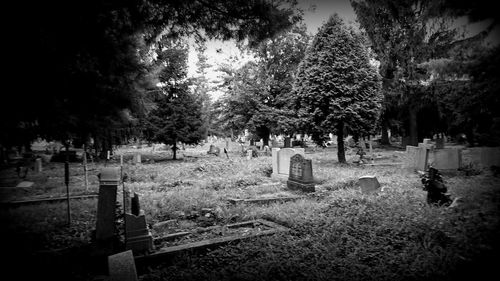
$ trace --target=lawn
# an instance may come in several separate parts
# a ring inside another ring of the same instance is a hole
[[[466,279],[485,280],[499,277],[495,267],[499,260],[500,179],[487,170],[471,177],[461,173],[443,176],[452,197],[461,197],[460,204],[453,208],[429,206],[418,175],[397,166],[362,166],[336,163],[336,149],[306,149],[306,158],[312,159],[317,191],[299,200],[266,204],[228,203],[229,198],[245,199],[278,196],[305,195],[286,188],[286,183],[271,179],[271,156],[262,156],[248,160],[240,154],[239,144],[231,143],[228,157],[207,155],[208,145],[187,148],[178,155],[183,159],[172,161],[170,152],[161,148],[119,149],[117,153],[124,154],[125,163],[123,171],[126,176],[125,186],[140,195],[141,209],[145,211],[147,223],[152,226],[161,221],[175,220],[186,229],[227,224],[256,219],[264,219],[288,227],[290,232],[255,238],[200,252],[180,255],[175,258],[138,267],[140,280],[449,280]],[[88,248],[95,225],[97,199],[71,200],[71,226],[67,225],[66,202],[20,206],[1,210],[2,240],[5,244],[4,255],[9,257],[8,267],[19,277],[49,275],[52,279],[77,280],[103,280],[102,257],[89,254]],[[65,191],[62,163],[49,163],[42,174],[29,174],[27,179],[36,183],[30,188],[1,187],[3,200],[18,200],[36,197],[63,196]],[[89,188],[85,191],[82,164],[71,163],[71,194],[86,194],[98,191],[97,174],[104,163],[90,164]],[[357,188],[357,179],[364,175],[376,175],[384,190],[376,195],[363,195]],[[393,148],[375,150],[382,162],[399,162],[403,160],[404,152]],[[141,150],[144,165],[131,165],[132,152]],[[3,182],[13,179],[14,172],[10,169],[1,171]],[[119,158],[116,154],[107,165],[119,166]],[[208,219],[200,214],[208,208],[214,214]],[[352,163],[354,152],[348,151],[347,160]]]

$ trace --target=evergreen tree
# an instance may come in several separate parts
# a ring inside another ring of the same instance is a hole
[[[380,78],[374,66],[370,64],[369,56],[361,35],[356,33],[352,28],[348,28],[336,13],[320,28],[299,67],[294,87],[297,104],[297,110],[302,121],[300,126],[307,132],[312,134],[313,139],[318,143],[322,143],[327,133],[334,132],[338,137],[338,162],[346,162],[343,139],[346,128],[357,132],[361,135],[373,133],[381,108],[381,87]]]
[[[168,94],[161,97],[157,104],[157,108],[150,112],[147,121],[147,126],[150,133],[149,139],[154,142],[163,143],[172,146],[173,160],[177,159],[177,151],[179,142],[187,144],[197,144],[204,136],[204,131],[201,107],[201,103],[194,94],[190,93],[187,83],[183,83],[170,88]]]

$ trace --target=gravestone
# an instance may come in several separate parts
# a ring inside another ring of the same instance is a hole
[[[27,188],[32,187],[34,184],[34,182],[28,181],[24,181],[20,182],[20,183],[16,185],[16,187]]]
[[[268,156],[271,155],[271,150],[269,146],[267,145],[265,146],[264,147],[264,154]]]
[[[246,156],[247,160],[251,160],[252,158],[253,152],[254,151],[250,149],[246,151]]]
[[[500,166],[500,147],[475,147],[471,148],[468,148],[470,156],[470,162],[479,168],[484,168],[488,169],[492,166]]]
[[[136,153],[135,155],[134,153],[133,162],[135,164],[141,164],[142,160],[141,162],[141,155],[140,153]]]
[[[444,147],[444,138],[442,137],[438,137],[440,138],[436,138],[435,143],[436,141],[435,148],[438,149],[443,149]]]
[[[287,183],[287,187],[292,190],[301,190],[307,192],[314,192],[315,190],[314,180],[312,170],[312,163],[311,159],[306,159],[300,154],[295,154],[290,158],[289,171],[289,175]]]
[[[431,150],[426,147],[419,147],[418,153],[417,154],[416,169],[419,171],[426,171],[428,166],[429,152]]]
[[[272,148],[272,165],[273,169],[272,176],[273,178],[282,179],[288,179],[289,174],[290,160],[291,157],[296,154],[300,154],[304,156],[305,152],[304,148]]]
[[[34,169],[35,173],[39,173],[43,171],[42,164],[42,159],[40,158],[36,158],[35,161]]]
[[[432,167],[438,170],[447,170],[449,171],[454,170],[458,170],[461,166],[462,159],[461,158],[461,149],[455,148],[447,148],[445,149],[433,150],[433,158]]]
[[[115,216],[117,189],[119,182],[119,177],[120,173],[119,168],[109,167],[104,167],[99,174],[99,182],[100,180],[97,211],[96,232],[96,239],[102,241],[112,238],[115,234]]]
[[[152,235],[146,224],[146,218],[141,209],[141,214],[137,216],[132,214],[126,213],[125,216],[125,248],[132,251],[137,254],[146,252],[150,252],[153,248],[153,240]]]
[[[133,251],[129,250],[109,256],[108,257],[108,265],[109,281],[136,281],[138,280],[134,257],[132,252]]]
[[[417,163],[418,153],[420,149],[418,147],[414,146],[407,145],[406,148],[406,160],[404,164],[404,167],[410,170],[414,170],[417,169]]]
[[[212,154],[216,156],[219,156],[220,153],[220,149],[214,145],[212,145],[214,144],[210,145],[209,152],[208,150],[207,154]]]
[[[431,144],[431,139],[429,138],[424,138],[422,143],[425,145]]]
[[[364,194],[371,194],[376,193],[380,191],[380,185],[377,178],[374,176],[370,175],[366,175],[359,178],[358,183],[360,187],[361,192]]]

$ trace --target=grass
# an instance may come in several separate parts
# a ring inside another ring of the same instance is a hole
[[[206,155],[209,146],[187,148],[181,155],[182,160],[174,161],[168,160],[168,151],[156,151],[141,158],[155,159],[155,164],[125,165],[124,171],[127,175],[126,187],[140,194],[141,207],[145,212],[149,224],[177,217],[182,213],[198,212],[203,208],[216,209],[218,218],[215,222],[219,224],[262,218],[279,223],[290,228],[291,232],[239,242],[195,255],[185,255],[168,262],[139,268],[140,280],[453,280],[467,277],[486,280],[487,273],[494,272],[499,250],[500,180],[487,171],[473,176],[444,176],[452,197],[462,197],[460,205],[454,208],[440,208],[427,205],[419,177],[415,174],[393,166],[360,166],[336,163],[336,152],[331,149],[314,151],[305,155],[312,159],[317,192],[303,199],[292,201],[259,205],[245,204],[229,204],[227,199],[299,195],[287,189],[284,182],[275,182],[269,176],[271,157],[260,157],[249,160],[239,155],[239,146],[232,144],[228,160],[223,154],[219,158]],[[1,230],[6,234],[14,233],[25,242],[16,252],[24,254],[46,249],[81,245],[90,241],[91,232],[95,226],[96,200],[71,201],[73,223],[71,227],[66,226],[66,204],[62,203],[27,206],[1,211],[1,218],[8,227]],[[367,174],[376,175],[383,188],[378,195],[363,195],[357,188],[357,178]],[[49,195],[61,192],[56,188],[48,188],[47,184],[40,181],[32,189],[15,194],[22,197],[42,193]],[[92,280],[96,275],[70,266],[74,280]],[[388,159],[397,159],[402,153],[382,149],[376,151]],[[47,171],[53,178],[60,174],[60,166]],[[91,176],[95,177],[102,164],[96,164]],[[131,156],[133,150],[117,151]],[[142,148],[142,153],[151,153],[150,148]],[[349,153],[346,158],[351,161],[355,154]],[[81,173],[77,165],[72,174]],[[114,164],[119,163],[115,155]]]

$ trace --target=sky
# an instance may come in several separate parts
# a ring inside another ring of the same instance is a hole
[[[356,17],[349,0],[298,0],[300,8],[304,10],[303,20],[306,25],[309,32],[313,35],[317,33],[319,27],[328,20],[329,16],[336,12],[347,24],[357,26]],[[251,56],[242,54],[236,46],[234,41],[224,41],[212,40],[207,42],[207,47],[206,54],[209,64],[213,66],[208,69],[208,79],[215,84],[220,80],[220,73],[216,71],[217,65],[228,61],[232,57],[240,57],[238,66],[242,65],[252,58]],[[194,48],[194,44],[192,44],[189,54],[188,63],[188,76],[195,76],[196,68],[195,64],[197,60]],[[484,22],[470,26],[473,33],[476,33],[485,28],[488,22]],[[213,92],[212,98],[216,99],[222,94],[219,92]],[[460,25],[465,24],[467,21],[465,17],[457,21]],[[496,43],[500,42],[499,36],[493,39]],[[500,33],[498,29],[496,34]]]
[[[328,20],[329,16],[336,12],[344,19],[346,23],[353,23],[355,20],[355,14],[348,0],[299,0],[299,7],[304,10],[304,21],[308,30],[312,35],[316,34],[319,27]],[[228,41],[212,40],[207,42],[207,46],[206,55],[208,59],[208,63],[213,66],[208,71],[208,79],[215,84],[220,80],[220,73],[216,71],[217,65],[228,61],[232,57],[240,57],[239,65],[242,65],[253,58],[250,55],[242,54],[236,46],[235,41]],[[188,60],[188,76],[194,76],[196,73],[196,53],[194,49],[194,44],[191,45]],[[211,94],[213,98],[217,98],[222,94],[219,92],[215,92]]]

